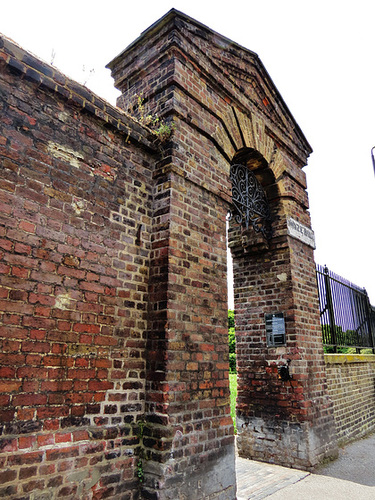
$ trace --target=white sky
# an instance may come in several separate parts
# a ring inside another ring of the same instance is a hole
[[[375,306],[375,201],[375,179],[370,152],[375,143],[375,2],[371,0],[232,0],[228,1],[178,0],[173,1],[161,0],[54,1],[34,0],[2,0],[0,4],[0,31],[47,62],[51,62],[51,54],[55,53],[54,66],[94,91],[114,104],[118,92],[114,89],[109,70],[104,69],[105,65],[151,25],[173,7],[196,19],[216,31],[258,54],[314,151],[306,168],[311,216],[317,244],[315,259],[368,291],[371,302]]]

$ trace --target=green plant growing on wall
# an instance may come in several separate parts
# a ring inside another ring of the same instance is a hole
[[[137,463],[137,475],[140,482],[142,483],[144,478],[143,462],[140,458]]]
[[[172,135],[175,129],[175,125],[174,122],[168,123],[160,119],[157,115],[147,114],[145,110],[143,94],[137,96],[137,104],[139,116],[138,120],[141,124],[146,126],[150,128],[152,132],[158,139],[162,143],[166,142]]]
[[[159,121],[158,117],[150,114],[146,114],[144,103],[145,99],[143,98],[143,94],[139,95],[137,95],[137,105],[138,109],[139,117],[138,121],[142,124],[148,126],[148,127],[152,127],[156,126]]]
[[[140,420],[139,422],[138,420],[138,429],[137,436],[138,436],[141,447],[138,460],[136,469],[137,473],[137,476],[141,484],[143,482],[144,478],[144,473],[143,462],[144,456],[143,445],[143,441],[145,422],[144,420]]]

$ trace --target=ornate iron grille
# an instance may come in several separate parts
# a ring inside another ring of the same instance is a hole
[[[255,231],[262,233],[266,239],[270,238],[272,234],[271,227],[271,217],[268,202],[263,188],[253,173],[246,166],[239,164],[233,164],[230,169],[230,178],[232,182],[232,210],[229,217],[234,219],[237,223],[244,226],[248,229],[251,224]]]

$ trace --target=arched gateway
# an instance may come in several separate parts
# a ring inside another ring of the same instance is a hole
[[[8,498],[134,499],[234,499],[236,495],[234,435],[229,406],[227,312],[226,218],[230,211],[229,244],[233,257],[238,369],[238,450],[242,456],[309,470],[336,452],[333,414],[326,390],[311,231],[304,168],[311,149],[257,55],[225,38],[174,9],[147,30],[108,65],[121,93],[117,109],[5,38],[0,37],[0,108],[5,119],[0,121],[1,202],[2,212],[0,271],[2,281],[0,327],[2,376],[0,460],[3,465],[1,493]],[[153,133],[146,125],[158,117],[163,126]]]
[[[147,382],[146,413],[153,419],[159,414],[160,443],[148,451],[154,460],[146,472],[157,480],[165,493],[159,492],[161,498],[209,498],[222,490],[222,498],[233,498],[233,440],[228,411],[226,324],[225,221],[228,210],[232,211],[228,242],[234,259],[234,284],[238,371],[238,448],[242,456],[310,470],[326,457],[337,453],[331,405],[325,390],[325,370],[322,350],[311,230],[304,167],[311,149],[257,55],[182,14],[173,10],[145,32],[129,47],[109,64],[116,86],[123,92],[118,103],[127,111],[141,94],[151,113],[174,121],[175,131],[154,174],[154,188],[160,197],[153,229],[154,260],[157,270],[153,275],[155,291],[163,287],[166,291],[164,307],[160,307],[159,295],[155,292],[155,322],[150,324],[150,351],[165,360],[159,377],[155,379],[158,364],[150,359]],[[160,246],[165,249],[163,267],[169,270],[160,276]],[[170,440],[173,448],[165,450],[160,444]]]

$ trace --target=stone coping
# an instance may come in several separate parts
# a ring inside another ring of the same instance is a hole
[[[343,364],[364,363],[375,363],[375,354],[324,354],[324,357],[326,364]]]

